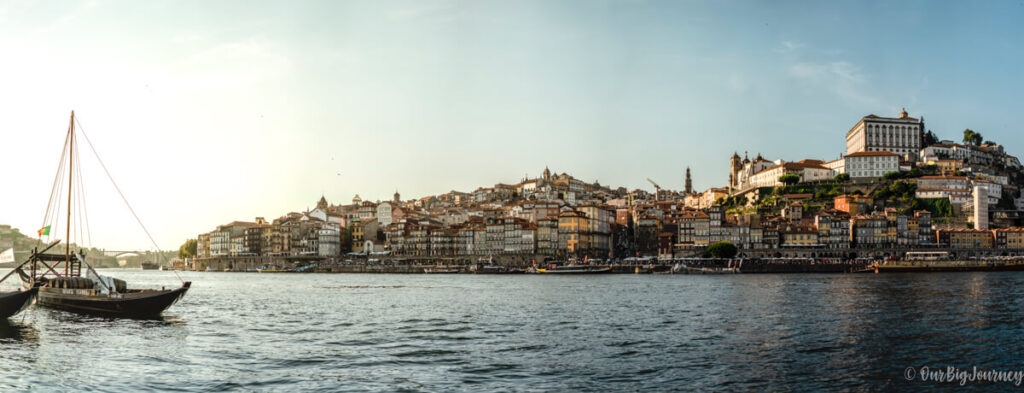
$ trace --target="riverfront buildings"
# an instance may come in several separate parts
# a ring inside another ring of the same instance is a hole
[[[682,191],[655,186],[653,192],[615,188],[544,168],[537,176],[506,183],[403,200],[397,191],[390,201],[365,201],[357,195],[348,204],[332,204],[322,197],[312,210],[289,213],[273,220],[235,221],[198,236],[198,257],[277,256],[292,258],[348,258],[373,254],[416,257],[475,258],[507,256],[530,258],[620,258],[642,256],[690,256],[703,254],[710,244],[726,241],[737,245],[747,255],[850,257],[868,250],[932,247],[976,248],[981,247],[1021,248],[1023,199],[1019,190],[1024,178],[1020,161],[995,143],[974,144],[924,140],[924,120],[912,117],[904,110],[897,117],[863,116],[845,136],[846,153],[831,162],[809,157],[794,161],[731,155],[726,186],[694,191],[688,167]]]

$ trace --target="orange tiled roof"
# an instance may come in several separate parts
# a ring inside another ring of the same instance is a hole
[[[849,154],[845,157],[857,157],[878,156],[898,156],[898,154],[886,151],[866,151],[864,152],[857,152]]]

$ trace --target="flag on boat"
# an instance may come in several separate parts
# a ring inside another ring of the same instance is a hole
[[[38,235],[41,236],[45,236],[49,235],[50,230],[51,226],[48,225],[38,230]]]
[[[14,248],[10,248],[0,253],[0,263],[6,263],[15,262]]]

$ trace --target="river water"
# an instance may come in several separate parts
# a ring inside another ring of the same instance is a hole
[[[905,379],[905,368],[921,366],[1024,370],[1024,274],[1011,272],[856,275],[742,275],[718,276],[650,275],[551,276],[181,273],[183,279],[193,281],[192,290],[160,320],[111,320],[33,307],[0,326],[0,391],[641,391],[789,390],[810,392],[944,389],[961,390],[960,384]],[[104,273],[147,287],[180,285],[173,272],[110,269]],[[1012,382],[990,385],[968,383],[966,388],[1016,389]]]

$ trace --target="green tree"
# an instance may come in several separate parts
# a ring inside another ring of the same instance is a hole
[[[894,180],[902,178],[903,174],[899,171],[891,171],[893,172],[888,172],[883,175],[883,178],[887,180]]]
[[[923,136],[923,146],[927,147],[935,144],[938,143],[938,139],[936,135],[930,130],[928,130]]]
[[[180,246],[178,252],[178,258],[182,259],[194,257],[197,255],[197,248],[198,244],[196,239],[188,239],[185,243]]]
[[[919,169],[920,174],[923,175],[930,175],[938,173],[938,167],[935,165],[924,165],[919,167],[913,168],[915,169]]]
[[[717,258],[731,258],[735,257],[738,252],[738,248],[732,243],[727,241],[723,241],[712,244],[708,247],[708,252],[712,257]]]
[[[716,202],[717,205],[721,205],[726,210],[745,206],[748,202],[748,199],[744,196],[730,196],[723,198],[719,198]]]
[[[834,179],[837,182],[845,182],[850,181],[850,177],[849,174],[845,173],[841,173],[841,174],[836,175]]]
[[[932,213],[933,217],[952,217],[952,206],[947,198],[930,198],[928,199],[917,199],[915,205]]]
[[[823,189],[815,192],[815,200],[831,200],[839,195],[839,191],[834,189],[830,190]]]
[[[785,174],[787,175],[782,175],[778,180],[783,183],[787,185],[792,185],[796,184],[800,181],[800,177],[798,175],[794,174]]]
[[[963,141],[965,144],[969,144],[977,146],[981,145],[984,139],[982,134],[976,132],[968,128],[964,130],[963,135]]]

